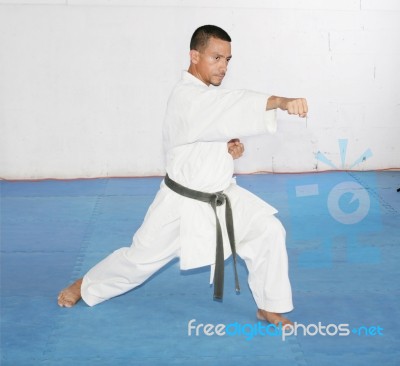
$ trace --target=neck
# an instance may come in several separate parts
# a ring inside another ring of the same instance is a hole
[[[201,81],[208,86],[210,86],[210,83],[209,83],[204,80],[203,79],[200,74],[197,70],[194,64],[190,64],[189,69],[188,67],[188,72],[197,78]]]

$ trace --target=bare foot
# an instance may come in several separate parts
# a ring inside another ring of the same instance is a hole
[[[289,325],[293,326],[294,325],[291,321],[280,314],[278,313],[269,312],[265,310],[258,309],[257,314],[257,318],[260,320],[264,320],[270,323],[275,325],[279,325],[279,323],[282,323],[282,327]]]
[[[82,278],[80,278],[68,287],[62,290],[60,293],[58,297],[58,305],[62,307],[67,307],[69,308],[74,306],[81,298],[81,290]]]

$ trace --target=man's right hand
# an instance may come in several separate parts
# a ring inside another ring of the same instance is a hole
[[[231,154],[233,158],[233,159],[237,159],[241,157],[243,154],[244,150],[244,146],[240,141],[239,139],[231,139],[227,144],[229,154]]]

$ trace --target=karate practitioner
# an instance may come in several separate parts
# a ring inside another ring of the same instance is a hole
[[[258,197],[238,186],[232,177],[234,172],[233,159],[241,156],[244,148],[237,138],[275,132],[277,127],[276,116],[278,108],[304,118],[308,111],[306,99],[299,98],[285,98],[244,90],[234,91],[218,88],[226,74],[231,55],[231,37],[219,27],[208,25],[198,28],[193,34],[190,45],[190,66],[172,92],[167,105],[163,133],[166,156],[166,175],[155,198],[146,215],[142,225],[135,234],[131,246],[117,250],[90,270],[83,279],[79,279],[59,294],[58,305],[71,308],[81,297],[90,307],[126,292],[138,286],[173,259],[179,257],[181,270],[207,266],[211,267],[211,279],[214,283],[214,299],[223,299],[223,260],[233,254],[235,266],[236,252],[245,262],[249,272],[248,282],[258,309],[257,318],[273,323],[292,324],[281,314],[293,310],[291,288],[288,276],[288,262],[285,243],[285,230],[274,214],[278,211]],[[233,284],[227,282],[226,289],[233,291]],[[236,287],[239,291],[239,280],[235,278]]]

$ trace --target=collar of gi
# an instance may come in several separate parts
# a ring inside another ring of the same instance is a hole
[[[199,79],[187,71],[182,71],[182,80],[193,83],[197,84],[201,86],[209,88],[208,87],[204,82],[203,82]]]

